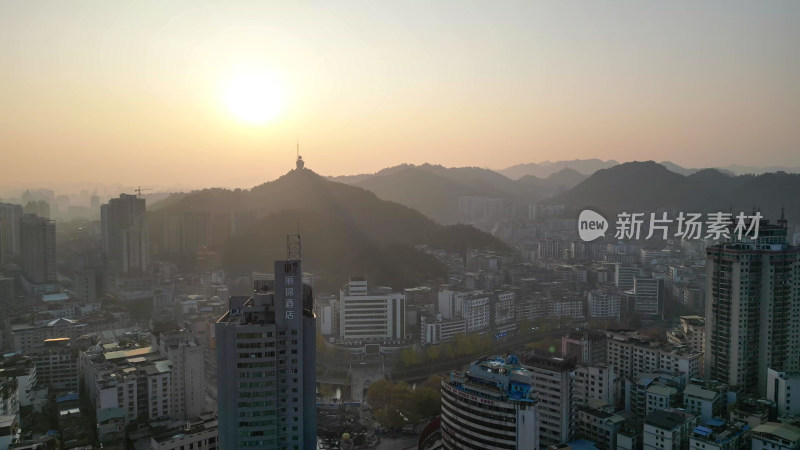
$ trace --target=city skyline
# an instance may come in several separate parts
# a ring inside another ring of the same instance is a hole
[[[312,161],[314,170],[327,175],[367,173],[405,162],[501,169],[515,164],[557,159],[669,160],[688,167],[706,167],[732,163],[800,166],[796,148],[800,135],[793,123],[800,106],[796,81],[800,68],[792,44],[800,39],[797,23],[800,6],[789,1],[765,6],[714,1],[700,5],[656,4],[505,3],[499,6],[453,3],[396,5],[357,3],[335,6],[237,3],[230,5],[176,3],[132,8],[113,2],[101,6],[67,2],[46,7],[18,3],[0,5],[0,57],[9,69],[0,93],[8,107],[0,115],[5,183],[98,181],[131,184],[190,184],[201,174],[213,175],[214,185],[247,187],[284,174],[299,136],[301,153]],[[251,123],[253,104],[230,104],[243,99],[235,83],[244,78],[253,96],[280,103],[270,122]],[[272,80],[264,92],[252,91],[253,75]],[[32,153],[42,155],[35,171],[23,164]]]

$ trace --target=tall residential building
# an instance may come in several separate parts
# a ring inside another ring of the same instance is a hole
[[[589,318],[613,318],[619,320],[621,307],[620,309],[621,300],[620,295],[616,290],[610,289],[597,289],[589,292],[587,296],[587,302]]]
[[[607,351],[606,334],[601,331],[582,330],[584,331],[575,331],[561,337],[561,354],[568,357],[575,356],[577,363],[587,365],[593,365],[606,362],[607,356]]]
[[[145,273],[148,265],[149,252],[148,245],[149,245],[148,234],[146,230],[138,228],[132,228],[122,231],[122,264],[121,268],[123,273]]]
[[[38,201],[29,201],[24,205],[23,210],[23,214],[32,214],[41,217],[50,219],[50,204],[43,200]]]
[[[310,286],[303,284],[301,261],[297,260],[275,261],[275,280],[273,290],[261,289],[249,297],[230,297],[228,310],[215,324],[217,349],[219,425],[219,447],[227,449],[258,448],[316,449],[316,359],[315,318],[313,312],[313,294]]]
[[[30,284],[53,284],[57,282],[56,259],[55,221],[33,215],[25,214],[22,218],[20,225],[22,266],[25,277]]]
[[[492,326],[494,326],[494,332],[506,332],[516,329],[515,312],[515,306],[516,294],[512,291],[495,291],[491,298],[490,321]]]
[[[613,366],[619,375],[628,380],[636,380],[641,373],[659,370],[665,370],[669,372],[678,371],[684,373],[687,378],[697,378],[701,376],[700,369],[703,353],[692,350],[685,346],[678,346],[644,337],[635,332],[606,332],[607,338],[607,363]]]
[[[11,256],[20,256],[21,237],[20,223],[23,213],[23,209],[21,205],[13,204],[0,203],[0,264],[7,262]]]
[[[403,293],[405,297],[407,305],[411,306],[420,307],[434,303],[433,302],[432,292],[431,287],[421,286],[417,287],[404,289]]]
[[[468,293],[464,296],[461,302],[461,313],[463,318],[466,322],[466,332],[473,332],[487,329],[491,323],[491,293],[482,291],[476,291]]]
[[[198,417],[205,406],[204,380],[205,366],[204,352],[205,348],[188,330],[175,327],[165,327],[160,324],[155,326],[152,331],[151,344],[159,353],[162,357],[166,358],[172,362],[172,372],[171,376],[172,388],[170,397],[171,415],[176,418],[186,420]]]
[[[78,299],[94,302],[99,297],[98,286],[98,282],[101,277],[97,270],[91,269],[85,269],[76,273],[74,280],[74,292]]]
[[[664,297],[664,282],[660,279],[635,277],[634,280],[635,312],[648,317],[653,317],[663,315]]]
[[[594,365],[577,364],[574,372],[573,391],[573,400],[576,405],[590,405],[592,401],[601,402],[612,406],[616,405],[619,394],[617,386],[618,377],[613,368],[604,363],[598,363]]]
[[[101,205],[101,225],[104,247],[108,263],[121,272],[137,274],[145,272],[147,268],[149,246],[145,215],[146,208],[145,199],[140,198],[135,195],[121,194],[119,198],[111,199],[108,204]]]
[[[449,449],[468,450],[521,449],[539,449],[539,429],[540,421],[532,372],[513,355],[506,359],[500,357],[482,358],[472,363],[466,372],[451,372],[450,377],[442,381],[441,399],[442,403],[441,430],[443,448]]]
[[[788,245],[786,221],[780,220],[776,226],[763,219],[759,225],[758,239],[752,240],[748,238],[712,246],[706,249],[707,288],[705,350],[705,378],[715,379],[732,386],[740,386],[764,397],[767,392],[768,369],[791,373],[800,371],[800,293],[797,286],[800,281],[800,248]]]
[[[461,291],[455,291],[446,286],[442,286],[438,292],[437,303],[438,312],[442,314],[442,318],[446,320],[453,319],[461,316],[462,310],[462,301],[466,293]]]
[[[388,289],[382,289],[377,292],[369,293],[367,279],[361,277],[352,277],[349,282],[340,292],[339,309],[339,337],[343,340],[372,340],[405,339],[406,318],[405,297],[402,293],[393,293]]]
[[[628,290],[634,288],[634,280],[639,274],[640,270],[636,267],[620,264],[616,264],[614,282],[616,287],[620,290]]]
[[[546,355],[530,354],[526,362],[532,378],[532,387],[537,400],[540,426],[539,433],[540,441],[542,446],[548,446],[566,443],[572,440],[573,425],[576,406],[573,402],[573,381],[575,366],[575,357],[565,358]]]

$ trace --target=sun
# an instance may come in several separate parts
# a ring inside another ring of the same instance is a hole
[[[253,123],[263,123],[274,119],[280,112],[283,105],[283,92],[275,79],[265,74],[252,74],[239,76],[231,80],[228,84],[224,94],[224,101],[229,111],[241,120]]]

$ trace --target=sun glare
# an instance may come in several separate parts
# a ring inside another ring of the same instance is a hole
[[[231,80],[224,94],[224,100],[230,112],[240,119],[252,123],[263,123],[274,119],[280,112],[283,100],[283,94],[277,82],[272,78],[266,75],[244,75]]]

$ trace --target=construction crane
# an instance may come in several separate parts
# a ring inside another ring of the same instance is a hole
[[[142,197],[141,196],[142,191],[149,191],[154,189],[148,188],[142,189],[141,186],[138,186],[137,189],[134,189],[134,192],[136,192],[138,197]]]

